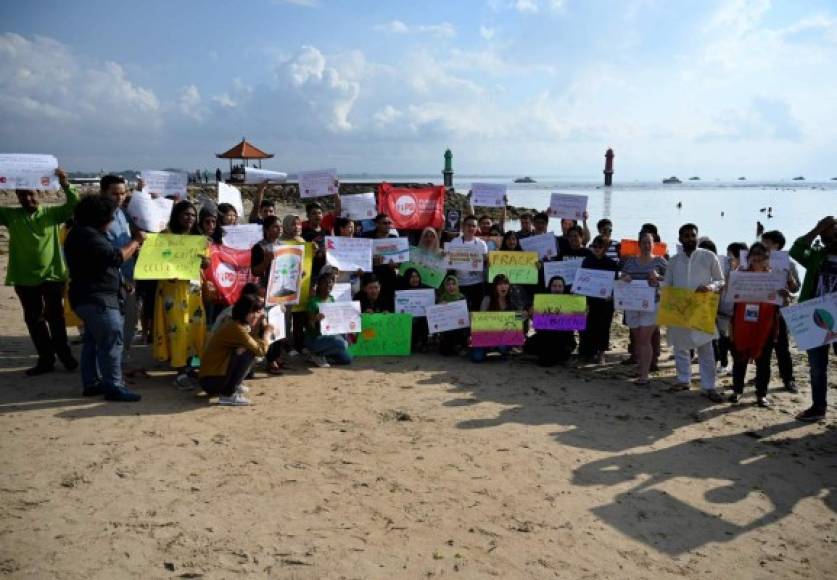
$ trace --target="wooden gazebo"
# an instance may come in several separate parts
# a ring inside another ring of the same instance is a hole
[[[216,154],[216,158],[224,158],[230,160],[230,173],[235,173],[233,164],[233,160],[242,160],[242,172],[244,167],[249,166],[249,162],[253,160],[252,167],[256,167],[261,168],[261,160],[266,159],[273,158],[275,155],[263,151],[254,146],[242,138],[241,142],[229,150],[221,154]],[[257,159],[258,165],[256,163]]]

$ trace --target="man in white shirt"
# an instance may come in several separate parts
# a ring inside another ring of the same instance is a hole
[[[469,311],[478,311],[484,295],[484,267],[482,271],[466,271],[458,270],[456,274],[459,281],[460,290],[467,300]],[[451,248],[460,247],[466,247],[478,250],[484,256],[483,260],[487,256],[488,250],[486,243],[482,240],[476,237],[478,226],[477,218],[473,215],[469,215],[462,221],[462,235],[449,242],[446,246]]]
[[[684,224],[679,231],[679,240],[683,250],[670,259],[665,276],[665,286],[691,289],[697,292],[718,292],[724,287],[724,278],[717,256],[709,250],[697,248],[698,228],[693,224]],[[690,349],[696,349],[698,355],[702,393],[714,402],[720,402],[724,400],[715,388],[716,375],[714,354],[712,342],[716,335],[686,328],[668,327],[668,338],[675,352],[675,362],[678,385],[688,389],[691,379],[691,362]]]

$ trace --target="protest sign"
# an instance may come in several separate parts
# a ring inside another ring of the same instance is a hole
[[[282,246],[287,245],[304,248],[304,255],[303,259],[298,303],[293,306],[293,312],[306,312],[308,303],[309,295],[312,287],[313,267],[313,257],[317,250],[316,243],[308,243],[300,244],[296,242],[282,242]]]
[[[359,270],[366,272],[372,272],[372,254],[373,240],[364,238],[352,238],[333,236],[326,236],[326,262],[342,272],[355,272]]]
[[[738,270],[730,272],[728,284],[725,295],[734,302],[749,303],[767,303],[782,304],[783,300],[778,291],[786,286],[787,280],[787,271],[761,272],[752,272]]]
[[[362,328],[361,323],[360,301],[353,301],[351,302],[321,302],[318,304],[319,312],[325,316],[320,322],[320,330],[322,335],[333,335],[360,332]]]
[[[378,212],[387,214],[392,220],[395,228],[407,230],[421,230],[428,226],[437,229],[441,229],[444,223],[445,186],[431,186],[419,188],[397,188],[386,182],[379,185],[378,196]]]
[[[550,201],[549,215],[563,219],[580,220],[584,220],[584,214],[587,210],[588,196],[556,193],[552,193]]]
[[[501,346],[522,346],[526,340],[523,331],[523,318],[521,313],[515,312],[472,312],[471,317],[471,347],[480,348],[489,348]]]
[[[377,238],[373,240],[372,252],[374,256],[382,258],[384,264],[393,263],[401,263],[409,261],[410,257],[410,248],[408,238]]]
[[[629,257],[639,256],[640,254],[639,242],[636,240],[626,239],[622,239],[620,243],[619,254],[622,259]],[[663,257],[668,253],[667,244],[660,242],[655,242],[652,247],[652,255],[658,257]]]
[[[408,314],[374,313],[361,314],[361,322],[362,330],[357,334],[356,341],[350,345],[349,351],[354,356],[408,356],[411,352],[412,324],[412,316]]]
[[[720,298],[719,294],[712,292],[696,292],[690,288],[662,287],[656,323],[661,326],[668,326],[686,328],[711,334],[715,332],[717,311]]]
[[[492,282],[496,275],[503,274],[507,276],[512,284],[536,284],[538,280],[538,271],[537,267],[538,255],[533,252],[501,251],[495,251],[488,254],[489,268],[488,280]]]
[[[249,250],[236,249],[214,244],[210,246],[210,267],[207,273],[208,280],[215,286],[217,292],[226,304],[234,304],[238,299],[245,284],[257,281],[256,277],[252,275],[250,268],[251,264],[251,255]]]
[[[656,287],[649,286],[648,280],[632,280],[631,282],[617,281],[614,286],[614,304],[617,309],[625,310],[651,312],[656,309]]]
[[[303,269],[305,254],[305,245],[285,245],[277,248],[274,252],[268,277],[265,301],[267,305],[289,304],[294,305],[300,303],[300,292],[302,287]]]
[[[131,196],[126,212],[136,226],[143,231],[155,233],[160,232],[167,228],[174,202],[174,201],[163,197],[153,198],[147,193],[140,191],[135,191]]]
[[[790,259],[788,251],[772,250],[769,254],[769,264],[772,270],[782,270],[786,272],[790,270]],[[739,269],[746,270],[749,266],[747,258],[748,256],[748,250],[741,250],[739,254]]]
[[[444,257],[440,254],[437,254],[423,250],[417,247],[410,247],[410,261],[400,264],[399,270],[399,274],[403,276],[408,269],[412,268],[416,269],[421,277],[422,283],[433,288],[438,288],[441,284],[446,274],[446,269]]]
[[[572,293],[579,295],[583,295],[598,298],[606,298],[610,297],[613,291],[615,280],[615,273],[611,271],[597,270],[579,268],[576,273],[572,286]]]
[[[51,155],[33,154],[0,154],[0,190],[28,189],[33,190],[58,190],[59,182],[55,172],[58,167],[57,158]]]
[[[218,189],[217,194],[218,204],[227,203],[233,206],[236,210],[238,216],[243,217],[244,215],[244,208],[241,193],[239,189],[233,186],[220,181],[216,184]]]
[[[471,192],[471,203],[473,207],[505,207],[506,189],[506,184],[488,183],[472,183]]]
[[[244,224],[242,225],[222,226],[223,232],[222,243],[226,246],[237,249],[245,250],[249,250],[260,241],[263,239],[263,229],[261,225],[257,224]]]
[[[334,299],[335,302],[348,302],[352,301],[352,296],[351,283],[335,283],[330,294]]]
[[[285,182],[287,178],[287,174],[282,172],[260,169],[257,168],[245,167],[245,184],[259,184],[265,182]]]
[[[400,313],[408,313],[415,317],[426,317],[425,308],[435,304],[435,291],[432,289],[416,289],[414,290],[399,290],[395,292],[395,312]]]
[[[374,192],[365,192],[360,194],[344,195],[340,196],[341,212],[341,216],[353,220],[373,219],[377,213],[375,196]]]
[[[271,343],[284,339],[286,336],[286,328],[284,307],[280,305],[277,305],[270,308],[267,312],[267,322],[273,329],[271,339]]]
[[[329,196],[334,195],[338,193],[338,184],[337,173],[335,169],[327,169],[323,170],[304,171],[298,173],[299,192],[300,198],[311,198]]]
[[[468,272],[480,272],[484,270],[484,255],[479,247],[473,245],[465,246],[447,243],[444,250],[445,268]]]
[[[559,261],[548,261],[543,263],[544,277],[544,284],[548,287],[550,279],[556,276],[560,276],[564,281],[567,287],[572,286],[578,269],[579,269],[584,258],[567,258]]]
[[[187,193],[188,175],[183,172],[155,171],[150,170],[143,170],[140,177],[143,181],[143,187],[142,191],[152,196],[166,197],[171,196],[178,200],[183,200],[187,198]]]
[[[463,328],[468,328],[470,324],[469,314],[466,299],[452,302],[438,304],[431,306],[427,306],[425,309],[429,333],[443,332]]]
[[[462,214],[459,209],[451,209],[446,211],[445,216],[445,223],[444,230],[448,232],[459,232],[461,224]]]
[[[522,250],[536,252],[541,259],[545,260],[556,256],[557,252],[555,236],[553,232],[546,232],[546,233],[525,238],[519,240],[519,244]]]
[[[134,276],[136,280],[201,280],[201,262],[206,253],[207,240],[206,236],[149,233],[143,243],[136,263]]]
[[[808,350],[833,343],[837,340],[837,293],[831,293],[780,309],[780,313],[786,321],[788,329],[794,338],[800,350]]]
[[[533,308],[533,325],[536,330],[552,330],[561,331],[584,330],[586,326],[586,297],[582,296],[555,294],[535,294]]]

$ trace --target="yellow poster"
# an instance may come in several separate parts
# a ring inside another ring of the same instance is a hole
[[[139,280],[201,280],[201,259],[206,255],[207,237],[199,235],[186,235],[149,233],[141,248],[136,264],[134,279]]]
[[[704,332],[711,334],[715,332],[717,311],[720,298],[719,294],[712,292],[699,293],[687,288],[662,287],[656,324],[663,326],[681,327]]]
[[[299,301],[292,309],[293,312],[305,312],[306,310],[312,284],[313,268],[313,256],[316,250],[316,246],[312,241],[304,244],[299,244],[295,242],[282,242],[283,245],[304,245],[304,254],[302,264],[302,268],[300,284]]]

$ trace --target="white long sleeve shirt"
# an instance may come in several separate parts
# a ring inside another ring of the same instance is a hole
[[[666,286],[696,290],[700,285],[706,285],[713,291],[718,292],[723,288],[725,281],[717,256],[707,249],[696,248],[689,257],[684,251],[677,254],[669,260],[664,280]],[[716,333],[711,334],[691,329],[675,327],[668,327],[668,340],[675,349],[687,349],[696,348],[711,341],[716,337]]]

